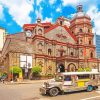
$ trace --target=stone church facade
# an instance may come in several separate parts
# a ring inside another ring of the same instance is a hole
[[[84,68],[87,67],[94,68],[98,67],[98,60],[96,57],[96,47],[93,43],[94,35],[92,32],[92,28],[91,19],[88,15],[84,13],[82,9],[82,5],[78,5],[77,8],[77,12],[71,20],[68,19],[64,17],[59,17],[53,25],[51,22],[41,23],[41,19],[39,18],[37,19],[37,23],[35,24],[25,24],[23,27],[23,32],[17,33],[12,35],[8,35],[6,38],[6,39],[2,52],[1,62],[4,67],[5,65],[5,67],[8,73],[10,67],[15,65],[20,67],[23,69],[23,73],[30,73],[32,67],[34,67],[36,65],[41,65],[42,69],[41,75],[52,74],[54,74],[58,72],[62,72],[67,71],[65,72],[72,71],[78,71],[76,70],[80,67]]]

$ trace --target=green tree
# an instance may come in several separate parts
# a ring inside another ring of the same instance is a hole
[[[33,75],[36,76],[40,74],[42,70],[41,66],[37,65],[33,67],[32,70]]]
[[[10,69],[10,72],[14,74],[18,74],[23,71],[22,70],[20,67],[16,66],[12,66]]]

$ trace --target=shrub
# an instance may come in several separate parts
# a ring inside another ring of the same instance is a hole
[[[33,75],[35,76],[40,74],[42,70],[41,66],[37,65],[33,67],[32,70]]]
[[[2,76],[7,76],[7,73],[5,71],[3,74],[2,72]]]
[[[89,67],[81,68],[82,67],[78,68],[78,72],[82,72],[87,71],[85,72],[90,72],[91,70]]]
[[[54,75],[50,74],[45,75],[48,77],[54,77],[52,76]]]
[[[82,67],[78,68],[78,72],[84,72],[85,71],[84,68],[80,68]]]
[[[21,68],[17,66],[14,66],[10,68],[10,72],[14,74],[18,74],[23,71],[22,70]]]
[[[86,72],[90,72],[92,70],[88,67],[86,67],[85,70]]]

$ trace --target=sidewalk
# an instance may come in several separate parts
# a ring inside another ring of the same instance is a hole
[[[41,83],[46,81],[48,80],[28,80],[24,79],[26,80],[14,82],[10,81],[11,82],[5,82],[4,84],[8,85],[21,84],[30,84],[37,83]]]

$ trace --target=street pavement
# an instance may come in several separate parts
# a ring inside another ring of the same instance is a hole
[[[40,81],[42,80],[37,81],[39,80],[33,81],[26,80],[22,82],[13,82],[15,83],[6,82],[5,84],[1,83],[0,84],[0,100],[100,100],[100,90],[93,91],[92,92],[88,92],[84,91],[80,92],[67,93],[63,95],[59,95],[55,97],[46,96],[42,96],[39,92],[39,89],[45,80]],[[100,89],[100,87],[98,88]]]

